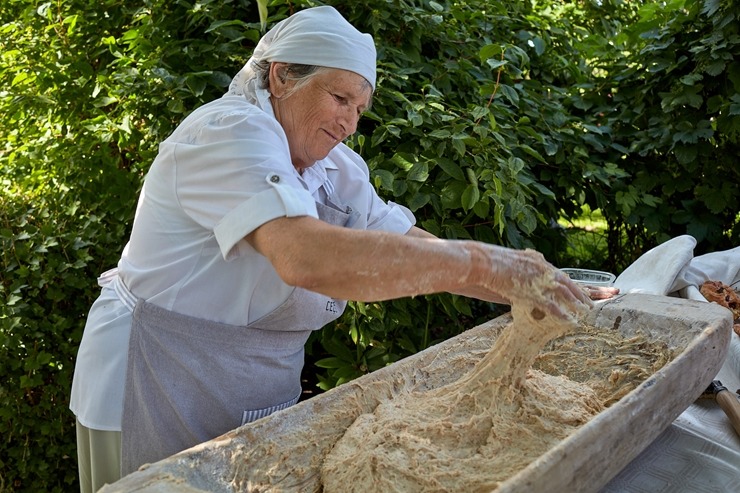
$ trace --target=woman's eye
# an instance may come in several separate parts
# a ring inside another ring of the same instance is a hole
[[[347,99],[339,95],[335,94],[333,96],[336,101],[340,103],[345,103]]]

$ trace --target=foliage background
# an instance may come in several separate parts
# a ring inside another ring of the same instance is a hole
[[[534,0],[523,2],[488,1],[370,0],[362,3],[330,1],[357,27],[375,36],[379,54],[379,84],[372,110],[349,143],[367,159],[374,183],[385,198],[411,206],[423,227],[444,238],[469,238],[542,251],[555,265],[606,269],[617,273],[650,247],[683,233],[698,239],[697,254],[740,245],[738,139],[740,131],[740,39],[737,1],[703,0],[638,1]],[[127,238],[139,188],[160,141],[196,106],[220,96],[261,35],[257,4],[247,0],[32,1],[9,0],[0,4],[0,299],[0,491],[66,491],[77,488],[73,417],[67,408],[75,355],[89,307],[97,294],[96,276],[116,263]],[[326,389],[397,360],[501,313],[506,309],[446,294],[380,303],[352,303],[341,320],[314,335],[309,342],[306,371],[308,389]],[[271,1],[268,25],[318,1]]]

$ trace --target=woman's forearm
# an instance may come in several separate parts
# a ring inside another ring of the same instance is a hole
[[[516,250],[469,240],[442,240],[415,229],[405,235],[374,231],[353,230],[330,225],[311,217],[278,218],[263,225],[246,238],[253,247],[267,257],[286,283],[337,298],[360,301],[375,301],[442,292],[458,293],[490,301],[502,302],[526,299],[534,301],[544,312],[560,317],[569,316],[592,303],[587,295],[564,274],[553,267],[537,252],[529,250]]]
[[[310,217],[279,218],[261,227],[247,238],[257,250],[268,258],[286,283],[338,298],[362,301],[374,301],[446,291],[459,292],[470,285],[470,272],[481,269],[488,260],[482,252],[477,252],[473,242],[441,240],[431,235],[400,235],[386,232],[353,230],[329,225]]]

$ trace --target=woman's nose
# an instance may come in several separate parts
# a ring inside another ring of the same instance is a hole
[[[344,130],[347,136],[354,134],[356,132],[360,116],[357,111],[350,107],[344,109],[341,113],[340,118],[340,124]]]

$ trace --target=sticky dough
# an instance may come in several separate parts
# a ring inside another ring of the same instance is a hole
[[[427,391],[404,394],[380,404],[373,413],[360,415],[325,458],[321,473],[325,493],[352,492],[437,492],[463,489],[470,492],[490,491],[571,433],[603,409],[600,399],[590,387],[561,376],[553,376],[531,368],[539,352],[547,342],[574,329],[574,321],[556,321],[537,312],[536,307],[520,301],[512,306],[513,323],[499,336],[494,346],[469,374],[454,383]]]

